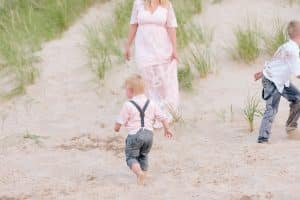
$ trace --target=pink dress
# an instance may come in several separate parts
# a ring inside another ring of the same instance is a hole
[[[135,0],[131,18],[130,24],[138,24],[138,27],[135,40],[135,60],[138,66],[140,72],[146,83],[147,94],[150,99],[154,101],[165,110],[170,109],[177,111],[179,100],[179,94],[177,72],[177,61],[171,59],[173,49],[171,41],[166,28],[177,28],[177,22],[172,5],[165,7],[160,6],[152,13],[145,9],[144,2],[143,0]]]

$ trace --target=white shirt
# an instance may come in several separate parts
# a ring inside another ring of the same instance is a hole
[[[282,93],[284,88],[285,87],[289,87],[290,83],[290,79],[292,75],[295,76],[300,76],[300,68],[299,47],[297,43],[291,40],[279,47],[272,59],[268,61],[265,63],[265,67],[263,71],[264,76],[275,84],[279,92]]]

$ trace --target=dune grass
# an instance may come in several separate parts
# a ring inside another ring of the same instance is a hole
[[[191,60],[192,64],[197,70],[201,78],[206,78],[208,75],[212,70],[212,63],[211,56],[208,50],[209,49],[204,49],[197,46],[195,46],[191,51],[191,57],[190,62]]]
[[[235,59],[241,60],[247,63],[250,63],[256,60],[256,59],[260,54],[259,40],[260,40],[259,28],[256,24],[250,23],[248,22],[246,27],[244,28],[240,27],[240,26],[236,28],[235,32],[236,42],[234,49],[233,55]]]
[[[178,71],[178,79],[180,88],[184,89],[185,90],[191,90],[193,87],[193,83],[194,76],[192,72],[190,64],[186,61],[182,63],[184,64],[183,65]]]
[[[184,123],[184,120],[182,114],[179,110],[175,109],[170,105],[166,104],[166,108],[168,112],[172,117],[173,120],[172,123]]]
[[[11,73],[15,74],[15,87],[9,92],[8,96],[24,92],[27,85],[33,83],[38,74],[37,69],[33,67],[33,64],[37,59],[35,52],[41,48],[42,43],[57,36],[67,28],[81,12],[91,5],[95,0],[23,0],[0,0],[0,65],[0,69],[8,68]]]
[[[290,5],[292,6],[296,3],[300,3],[300,0],[287,0]]]
[[[202,0],[192,0],[188,1],[191,2],[191,7],[195,8],[194,9],[194,11],[193,9],[194,13],[201,13],[203,9],[203,4]]]
[[[123,60],[122,49],[122,39],[124,39],[128,31],[129,27],[129,21],[134,0],[120,0],[116,5],[114,9],[112,17],[104,24],[103,23],[94,25],[86,28],[86,33],[87,47],[86,47],[90,61],[89,65],[96,71],[98,76],[100,80],[103,80],[107,71],[112,65],[116,59],[112,58],[118,58],[117,60]]]
[[[23,139],[28,140],[32,140],[35,144],[42,145],[43,141],[41,140],[47,139],[47,137],[38,135],[30,132],[29,131],[25,131],[27,132],[23,135]]]
[[[201,25],[193,23],[189,23],[189,24],[185,26],[187,35],[187,39],[188,43],[186,47],[182,49],[183,61],[179,65],[179,82],[182,89],[186,90],[190,90],[193,86],[193,80],[196,76],[192,73],[197,71],[200,78],[205,78],[212,71],[213,65],[213,60],[211,54],[209,50],[210,45],[213,39],[213,32],[210,28],[201,26]]]
[[[255,96],[248,96],[247,100],[246,101],[245,107],[243,111],[244,111],[244,116],[248,123],[249,127],[249,131],[252,132],[254,131],[254,120],[257,116],[258,117],[262,116],[262,111],[260,107],[260,99]]]
[[[202,1],[200,0],[195,0],[185,1],[179,0],[176,0],[172,1],[173,5],[176,15],[178,23],[177,34],[178,47],[181,49],[185,48],[191,41],[191,39],[193,39],[194,38],[190,35],[193,34],[197,31],[193,29],[194,24],[192,23],[188,23],[192,18],[195,14],[200,14],[202,11]]]
[[[106,76],[105,75],[107,68],[111,63],[110,52],[108,47],[106,43],[101,38],[99,34],[99,32],[101,28],[100,27],[96,28],[88,27],[86,32],[86,36],[88,45],[87,48],[88,54],[90,58],[89,64],[96,73],[99,78],[102,79]]]
[[[217,4],[222,2],[224,0],[212,0],[212,4]]]
[[[199,72],[198,73],[197,77],[204,78],[205,78],[212,72],[213,66],[213,62],[209,50],[206,48],[199,46],[195,46],[187,48],[185,53],[186,55],[184,59],[180,64],[179,62],[178,78],[180,87],[184,90],[190,91],[193,87],[193,80],[194,82],[196,76],[193,71]]]
[[[285,25],[278,20],[276,20],[274,24],[274,27],[272,32],[273,34],[266,36],[264,36],[264,40],[266,48],[266,50],[269,55],[273,55],[280,46],[287,41],[287,38],[286,29]]]
[[[117,39],[123,38],[127,35],[131,13],[134,1],[132,0],[128,0],[126,1],[122,1],[119,3],[117,5],[114,11],[114,23],[112,27],[112,34],[113,32],[114,37],[119,38]]]

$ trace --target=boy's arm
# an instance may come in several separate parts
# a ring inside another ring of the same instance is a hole
[[[168,121],[168,120],[165,114],[159,107],[160,106],[155,105],[155,118],[160,121],[161,121],[162,124],[164,128],[164,135],[169,138],[172,138],[174,134],[173,133],[170,129],[170,127]]]
[[[117,118],[114,129],[115,132],[119,132],[122,126],[123,125],[127,123],[129,119],[130,115],[130,111],[127,103],[126,102],[123,106],[119,115]]]
[[[169,138],[172,138],[174,134],[173,133],[170,128],[169,125],[168,121],[166,119],[162,121],[162,122],[164,129],[164,135]]]

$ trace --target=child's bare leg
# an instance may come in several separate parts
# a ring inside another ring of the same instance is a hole
[[[137,178],[138,185],[144,185],[145,175],[145,174],[141,168],[139,163],[134,163],[131,168],[132,171],[136,174]]]

